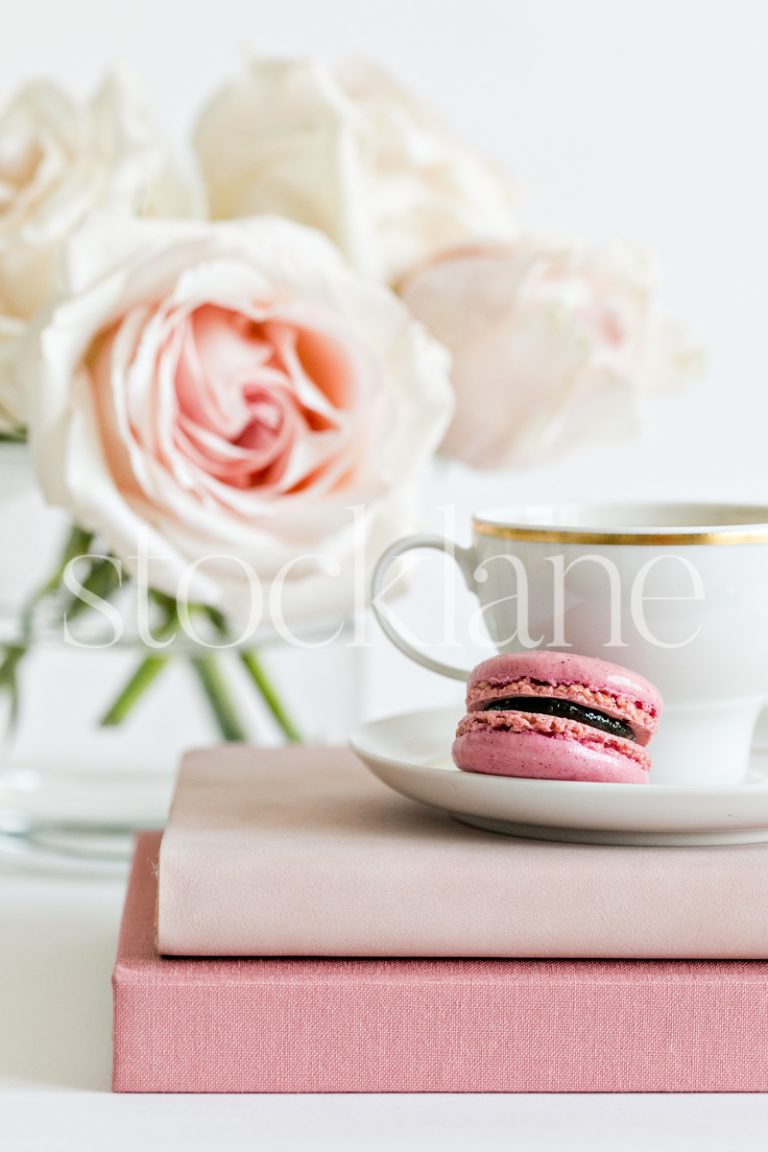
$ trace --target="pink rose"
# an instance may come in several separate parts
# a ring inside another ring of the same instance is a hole
[[[266,595],[276,580],[285,583],[280,606],[287,619],[319,618],[351,609],[354,559],[365,544],[369,562],[413,521],[412,481],[443,435],[451,405],[446,356],[386,288],[363,281],[344,267],[330,244],[318,234],[280,219],[265,218],[224,224],[139,221],[86,229],[71,244],[68,293],[43,321],[28,352],[33,401],[30,428],[37,467],[47,496],[100,535],[129,568],[134,565],[142,529],[153,557],[152,584],[175,596],[182,573],[195,563],[190,597],[239,616],[251,608],[250,570],[257,575]],[[365,536],[355,535],[352,508],[359,508]]]
[[[647,394],[682,379],[699,365],[699,357],[672,326],[656,319],[647,269],[627,253],[595,251],[524,236],[513,244],[477,246],[447,252],[410,274],[401,285],[401,295],[412,311],[451,352],[456,409],[442,451],[476,467],[486,469],[529,463],[589,438],[621,436],[634,428],[643,416]]]

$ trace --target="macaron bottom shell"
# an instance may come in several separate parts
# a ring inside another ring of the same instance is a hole
[[[557,737],[530,729],[520,732],[508,729],[486,729],[459,734],[453,744],[453,760],[461,771],[510,777],[567,781],[642,784],[648,783],[648,769],[633,756],[624,755],[613,746],[603,745],[598,739],[583,743],[574,738]]]

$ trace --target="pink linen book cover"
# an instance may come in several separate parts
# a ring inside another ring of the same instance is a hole
[[[228,746],[189,754],[184,760],[160,857],[158,943],[162,953],[174,955],[257,955],[723,959],[768,957],[768,845],[662,848],[574,845],[515,839],[468,827],[386,789],[348,750],[320,748],[260,749]]]
[[[114,1090],[120,1092],[760,1092],[768,1091],[768,962],[309,959],[191,960],[159,958],[153,945],[158,835],[139,838],[114,971]]]

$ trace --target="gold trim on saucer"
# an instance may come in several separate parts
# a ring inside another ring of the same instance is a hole
[[[682,532],[674,530],[663,532],[654,531],[642,532],[638,531],[624,532],[511,526],[494,523],[475,518],[473,522],[474,531],[479,535],[511,540],[547,543],[572,544],[653,546],[666,545],[684,546],[707,545],[728,545],[768,543],[768,527],[749,527],[737,525],[716,530]]]

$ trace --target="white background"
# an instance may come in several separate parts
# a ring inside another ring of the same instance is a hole
[[[430,490],[432,503],[456,501],[464,515],[475,505],[582,496],[678,496],[768,499],[764,443],[768,400],[766,301],[768,175],[765,125],[768,96],[765,16],[759,0],[283,0],[215,0],[210,5],[182,0],[1,0],[0,97],[33,74],[50,74],[85,96],[111,60],[128,60],[143,74],[171,135],[182,146],[199,103],[233,69],[246,44],[264,53],[372,54],[446,115],[457,131],[505,164],[520,187],[523,214],[530,222],[605,240],[624,238],[653,246],[663,260],[665,304],[700,335],[711,364],[706,381],[657,405],[653,434],[630,445],[608,445],[528,473],[477,478],[457,468]],[[108,1050],[108,975],[119,902],[119,885],[71,886],[54,897],[42,882],[4,878],[2,889],[7,917],[0,931],[0,1072],[10,1089],[0,1105],[0,1139],[10,1152],[41,1148],[164,1147],[496,1147],[624,1147],[727,1148],[759,1137],[768,1115],[764,1099],[691,1100],[665,1098],[328,1100],[116,1100],[106,1095]],[[370,672],[369,711],[441,698],[454,691],[378,645]],[[60,975],[51,972],[47,941],[59,956]]]

